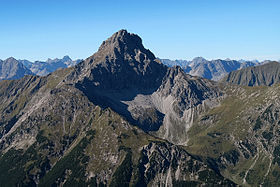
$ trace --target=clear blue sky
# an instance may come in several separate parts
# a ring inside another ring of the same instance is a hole
[[[245,59],[280,59],[280,0],[188,0],[182,1],[170,0],[166,1],[140,0],[136,1],[130,0],[78,0],[74,1],[68,0],[0,0],[0,60],[12,56],[18,59],[43,60],[68,55],[74,59],[87,57],[93,54],[104,40],[120,29],[125,29],[142,37],[145,47],[150,49],[158,58],[185,59],[189,60],[197,56],[201,56],[210,59],[222,58]]]

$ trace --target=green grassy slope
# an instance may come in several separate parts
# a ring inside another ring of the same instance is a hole
[[[219,106],[212,109],[200,117],[192,127],[189,132],[190,140],[189,139],[187,150],[194,154],[203,156],[206,159],[213,158],[221,170],[224,175],[241,185],[253,186],[262,184],[265,185],[280,185],[279,174],[278,153],[278,148],[280,141],[280,122],[279,118],[280,114],[280,100],[279,95],[280,89],[279,84],[271,87],[242,87],[228,86],[226,92],[228,96],[223,100]]]

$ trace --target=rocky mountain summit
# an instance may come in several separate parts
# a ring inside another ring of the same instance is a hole
[[[143,47],[141,38],[139,36],[129,33],[125,30],[121,30],[107,40],[103,42],[98,51],[92,56],[87,59],[76,67],[76,71],[78,75],[80,83],[83,84],[87,81],[95,82],[94,83],[99,90],[104,89],[118,90],[129,89],[140,89],[142,88],[146,90],[152,88],[157,87],[161,84],[161,80],[166,72],[167,71],[167,67],[158,62],[153,54],[148,50]]]
[[[163,136],[170,141],[183,144],[187,140],[187,136],[181,137],[182,132],[187,132],[187,127],[191,125],[192,121],[189,116],[198,115],[192,111],[193,106],[201,109],[214,106],[216,99],[223,94],[217,90],[217,86],[214,82],[185,74],[180,67],[168,68],[156,59],[154,55],[148,50],[143,47],[141,37],[129,33],[125,30],[120,30],[102,44],[97,53],[87,59],[83,62],[76,66],[74,72],[69,76],[70,82],[74,81],[76,88],[80,89],[94,103],[104,107],[109,107],[126,117],[132,124],[135,124],[145,131],[156,131],[157,136]],[[176,128],[172,125],[177,124]]]
[[[32,72],[21,63],[15,59],[11,57],[5,60],[4,61],[0,60],[0,81],[2,80],[6,80],[17,79],[21,78],[25,75],[34,75]]]
[[[167,67],[155,58],[154,54],[143,46],[141,38],[124,30],[120,30],[104,41],[96,53],[73,67],[58,70],[46,76],[27,76],[18,80],[5,80],[0,82],[0,182],[5,186],[162,186],[234,186],[238,185],[249,186],[278,186],[280,173],[279,166],[279,137],[280,109],[279,86],[263,87],[245,87],[217,82],[187,74],[179,67]]]
[[[278,62],[269,62],[262,65],[254,67],[245,68],[241,70],[230,72],[227,76],[222,79],[222,81],[227,82],[234,84],[249,86],[259,86],[264,85],[269,86],[280,83],[280,63]]]

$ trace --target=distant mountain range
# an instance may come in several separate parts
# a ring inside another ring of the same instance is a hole
[[[75,65],[81,61],[80,59],[73,61],[69,56],[65,56],[61,59],[49,59],[46,61],[37,61],[33,62],[26,60],[16,60],[15,58],[11,57],[5,60],[4,61],[0,60],[0,80],[8,80],[17,79],[21,78],[26,75],[35,75],[44,76],[60,68],[67,68]]]
[[[269,62],[267,63],[259,66],[246,68],[236,71],[230,72],[227,76],[222,79],[223,82],[227,82],[240,85],[251,86],[259,86],[263,85],[270,86],[280,82],[280,63],[278,62]]]
[[[270,62],[271,61],[258,62],[260,61],[233,60],[227,59],[223,60],[219,59],[215,60],[207,60],[201,57],[196,57],[191,61],[183,60],[179,60],[159,59],[162,63],[168,66],[168,67],[179,66],[187,73],[193,76],[197,76],[217,81],[224,77],[229,73],[233,71],[242,69],[248,67],[255,66]],[[46,61],[38,61],[32,62],[28,60],[17,60],[12,57],[4,61],[0,61],[1,69],[0,80],[11,79],[17,79],[21,78],[25,75],[34,75],[44,76],[60,68],[64,68],[71,67],[77,64],[82,61],[81,59],[73,60],[69,56],[65,56],[61,59],[56,58],[54,59],[49,59]]]
[[[42,76],[44,76],[60,68],[65,68],[70,67],[75,65],[81,61],[80,59],[73,61],[69,56],[65,56],[61,59],[56,58],[54,59],[49,59],[46,61],[39,61],[31,62],[27,60],[18,60],[18,61],[31,70],[34,74]]]
[[[11,57],[5,60],[4,61],[0,60],[0,80],[6,80],[17,79],[21,78],[25,75],[34,75],[34,73],[20,62],[15,59]]]
[[[251,61],[239,60],[241,61],[227,59],[225,60],[218,59],[216,60],[211,60],[209,61],[201,57],[197,57],[192,60],[193,61],[179,60],[174,60],[174,61],[167,59],[159,59],[163,62],[162,63],[170,67],[175,66],[179,66],[187,73],[194,76],[198,76],[209,79],[217,81],[219,80],[230,72],[233,71],[241,69],[247,67],[258,65],[261,64],[257,61]]]

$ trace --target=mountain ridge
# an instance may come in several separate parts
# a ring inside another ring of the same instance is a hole
[[[276,84],[280,82],[280,63],[275,61],[273,62],[269,62],[259,66],[246,68],[236,71],[234,71],[230,73],[221,80],[222,82],[226,82],[234,84],[242,85],[247,86],[263,86],[261,85],[270,86]]]

